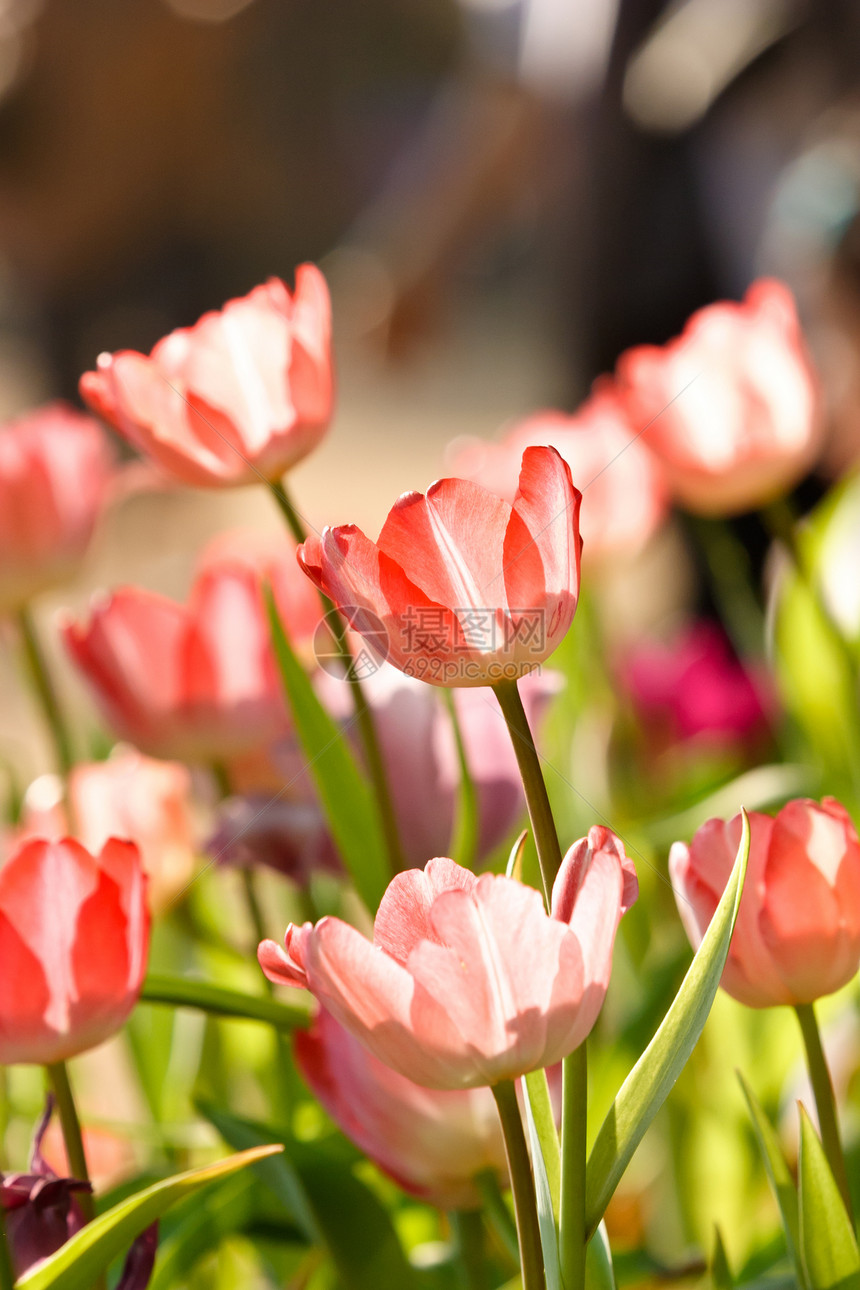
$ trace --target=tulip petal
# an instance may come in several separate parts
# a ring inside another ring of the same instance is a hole
[[[423,939],[435,939],[436,935],[429,916],[433,903],[442,892],[449,890],[472,891],[478,880],[474,874],[446,858],[435,858],[430,860],[424,870],[414,869],[396,875],[388,887],[379,906],[374,925],[374,943],[398,962],[405,966],[412,949]]]

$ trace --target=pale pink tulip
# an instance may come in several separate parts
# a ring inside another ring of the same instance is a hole
[[[678,501],[692,511],[716,515],[738,513],[764,504],[790,489],[815,462],[823,431],[817,380],[804,342],[792,296],[781,282],[763,279],[751,285],[743,303],[720,302],[694,313],[681,336],[663,346],[643,346],[626,351],[618,360],[617,375],[626,394],[632,424],[642,432],[642,440],[659,461]]]
[[[809,1003],[846,985],[860,967],[860,840],[846,811],[834,798],[824,798],[820,805],[807,799],[792,800],[774,817],[750,812],[751,843],[747,875],[739,915],[721,984],[739,1001],[754,1007]],[[741,815],[727,821],[712,818],[698,830],[689,846],[678,841],[671,849],[669,865],[681,917],[694,948],[699,946],[728,880],[741,838]]]
[[[638,437],[624,401],[611,378],[603,378],[595,384],[591,395],[573,415],[552,411],[539,412],[512,427],[498,443],[468,439],[452,445],[451,462],[452,474],[474,481],[507,500],[514,501],[521,458],[527,446],[550,445],[569,463],[572,477],[582,493],[581,524],[585,560],[636,554],[661,525],[667,512],[667,493],[661,470]]]
[[[114,476],[114,457],[103,428],[93,419],[59,402],[36,410],[0,428],[0,613],[16,610],[36,594],[73,576],[85,554]]]
[[[382,1063],[322,1008],[310,1031],[297,1033],[294,1043],[298,1068],[319,1102],[345,1134],[406,1191],[445,1209],[479,1208],[480,1196],[474,1176],[488,1169],[506,1181],[507,1173],[504,1143],[495,1101],[487,1088],[440,1090],[421,1087]]]
[[[179,482],[205,486],[239,485],[277,478],[313,450],[324,436],[331,416],[333,397],[330,304],[325,279],[313,265],[302,265],[296,272],[296,291],[292,295],[282,281],[273,279],[201,318],[193,327],[177,329],[157,343],[150,356],[131,351],[99,355],[96,371],[84,373],[80,383],[82,397],[140,451]]]
[[[271,981],[308,988],[325,1008],[376,1057],[410,1080],[435,1089],[460,1089],[493,1084],[557,1062],[583,1042],[598,1016],[608,985],[616,930],[623,910],[635,899],[636,877],[619,840],[607,829],[595,828],[567,852],[553,887],[551,915],[546,913],[540,893],[509,878],[490,874],[478,877],[447,859],[433,859],[425,869],[403,872],[390,883],[376,916],[373,943],[337,917],[287,928],[284,949],[267,940],[258,947],[261,965]]]

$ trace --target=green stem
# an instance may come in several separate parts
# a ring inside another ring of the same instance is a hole
[[[60,1062],[45,1066],[47,1077],[55,1098],[62,1129],[70,1175],[79,1181],[90,1182],[80,1125],[66,1064]],[[77,1198],[86,1221],[91,1222],[95,1215],[94,1202],[91,1193],[81,1192]]]
[[[374,717],[360,681],[355,673],[354,663],[347,638],[344,620],[329,597],[320,590],[319,594],[325,620],[334,637],[352,693],[357,725],[380,816],[392,873],[396,874],[407,867]],[[307,532],[282,483],[272,482],[269,487],[297,543],[303,543],[307,537]]]
[[[5,1225],[5,1212],[1,1203],[0,1205],[0,1290],[14,1290],[15,1275],[12,1264],[10,1247],[8,1241]]]
[[[477,791],[470,771],[461,727],[452,690],[443,688],[442,693],[450,718],[455,741],[460,773],[460,780],[456,811],[448,855],[465,868],[473,868],[477,857],[479,826]]]
[[[586,1216],[585,1193],[587,1142],[587,1054],[585,1041],[564,1060],[562,1070],[561,1183],[559,1249],[561,1275],[565,1290],[582,1290],[585,1284],[586,1236]]]
[[[26,664],[53,739],[57,764],[60,773],[65,777],[74,764],[70,738],[60,709],[56,693],[38,638],[33,620],[28,609],[24,607],[18,611],[18,622]]]
[[[481,1210],[457,1210],[449,1212],[449,1218],[452,1230],[455,1235],[464,1290],[490,1290],[490,1285],[485,1255],[483,1222]]]
[[[853,1221],[853,1209],[837,1117],[834,1092],[821,1040],[813,1004],[797,1004],[795,1009],[799,1022],[805,1050],[808,1070],[817,1108],[822,1143],[833,1175],[844,1201],[849,1218]]]
[[[474,1181],[480,1195],[487,1218],[501,1244],[514,1261],[518,1261],[519,1249],[516,1227],[500,1189],[498,1179],[494,1171],[487,1168],[476,1175]]]
[[[491,1090],[495,1099],[501,1121],[514,1200],[523,1284],[523,1290],[546,1290],[534,1182],[514,1082],[507,1079],[493,1086]]]
[[[516,682],[507,680],[493,687],[509,730],[523,784],[538,855],[548,908],[551,904],[552,888],[562,860],[561,850],[539,758]]]

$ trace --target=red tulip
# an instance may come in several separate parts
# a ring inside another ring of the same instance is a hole
[[[642,442],[658,457],[674,495],[688,509],[706,514],[732,514],[764,504],[789,489],[814,463],[823,430],[816,378],[805,346],[792,296],[782,283],[764,279],[752,284],[742,304],[720,302],[694,313],[680,337],[661,347],[643,346],[629,350],[618,359],[618,378],[626,389],[631,419],[642,432]]]
[[[178,329],[159,341],[149,357],[130,350],[98,356],[98,371],[84,373],[80,383],[82,397],[140,451],[180,482],[205,486],[238,485],[277,478],[313,450],[325,434],[331,416],[333,396],[329,295],[323,276],[313,265],[298,268],[294,296],[279,279],[272,279],[240,299],[229,301],[221,311],[206,313],[193,327]]]
[[[25,844],[0,870],[0,1064],[59,1062],[103,1042],[122,1025],[136,1002],[145,972],[149,933],[144,876],[139,851],[133,843],[110,839],[96,858],[73,839],[58,842],[32,841]]]
[[[493,1084],[557,1062],[583,1042],[597,1018],[608,986],[615,935],[621,914],[636,897],[636,876],[619,840],[607,829],[595,828],[568,851],[553,887],[551,916],[546,913],[539,892],[505,877],[489,874],[478,877],[447,859],[432,859],[424,870],[402,872],[390,883],[376,916],[373,943],[337,917],[286,929],[285,950],[272,941],[262,942],[257,953],[269,980],[309,988],[323,1006],[376,1057],[405,1078],[434,1089],[460,1089]]]
[[[44,407],[0,428],[0,612],[18,609],[37,593],[72,576],[83,559],[113,476],[113,456],[104,430],[92,419],[58,402]]]
[[[589,399],[572,415],[549,411],[538,413],[513,427],[499,444],[470,439],[455,448],[452,466],[454,473],[477,483],[512,502],[516,492],[519,467],[524,450],[531,445],[552,445],[568,463],[582,490],[581,528],[586,559],[637,553],[665,519],[667,498],[662,473],[631,425],[625,401],[609,377],[597,382]]]
[[[488,1169],[507,1179],[504,1143],[494,1099],[486,1088],[447,1090],[426,1089],[403,1077],[373,1055],[323,1008],[309,1031],[295,1035],[295,1052],[299,1070],[321,1105],[355,1144],[407,1191],[442,1208],[478,1208],[481,1198],[473,1179],[479,1173]]]
[[[121,588],[92,608],[89,623],[65,625],[66,646],[91,686],[107,720],[115,733],[155,756],[212,762],[251,750],[285,732],[287,720],[258,576],[244,564],[227,562],[209,567],[195,581],[187,607],[139,587]]]
[[[820,805],[804,798],[790,802],[774,817],[750,812],[751,843],[748,869],[739,915],[722,981],[723,986],[735,999],[754,1007],[808,1003],[845,985],[860,967],[860,841],[846,810],[833,798],[824,798]],[[712,818],[698,830],[689,846],[679,842],[673,844],[669,864],[681,917],[694,948],[699,946],[730,874],[741,836],[740,814],[728,822]]]
[[[312,580],[346,611],[354,627],[383,648],[389,661],[406,673],[437,685],[487,685],[518,678],[543,662],[561,642],[571,623],[578,599],[581,543],[578,526],[580,495],[571,482],[570,469],[554,448],[530,447],[523,455],[518,491],[512,506],[474,483],[457,479],[440,479],[424,494],[405,493],[392,508],[376,544],[353,525],[324,530],[321,540],[313,536],[298,550],[299,560]]]

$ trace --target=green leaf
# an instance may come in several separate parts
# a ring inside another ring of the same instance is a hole
[[[526,1122],[534,1175],[540,1237],[546,1281],[546,1290],[562,1290],[557,1223],[560,1181],[560,1163],[558,1139],[549,1107],[549,1125],[545,1124],[549,1100],[545,1072],[541,1070],[532,1074],[543,1077],[543,1090],[539,1080],[533,1080],[530,1086],[528,1075],[524,1081]],[[541,1120],[542,1133],[539,1133],[532,1097],[532,1086],[535,1090],[535,1104]],[[555,1173],[555,1196],[549,1174],[551,1167]],[[543,1138],[547,1140],[548,1164],[544,1154]]]
[[[181,1174],[158,1183],[122,1202],[84,1227],[54,1254],[15,1283],[18,1290],[89,1290],[114,1260],[148,1227],[178,1200],[205,1185],[283,1150],[280,1144],[262,1146],[207,1166]]]
[[[146,979],[139,998],[143,1003],[190,1008],[221,1017],[261,1022],[282,1030],[304,1029],[310,1024],[311,1016],[310,998],[304,991],[295,990],[295,999],[285,1002],[267,997],[250,995],[214,984],[183,977],[151,974]]]
[[[271,591],[266,588],[266,602],[275,653],[285,692],[293,717],[297,733],[338,850],[358,891],[371,911],[376,911],[387,884],[387,850],[381,823],[373,795],[350,750],[345,731],[330,716],[318,699],[308,676],[292,649],[279,617]]]
[[[860,1285],[860,1256],[854,1232],[822,1145],[804,1108],[800,1106],[801,1128],[799,1161],[798,1166],[800,1226],[800,1247],[808,1284],[814,1290],[856,1290]]]
[[[332,1159],[320,1141],[305,1144],[284,1136],[284,1154],[256,1167],[263,1181],[277,1194],[312,1240],[327,1249],[344,1290],[376,1290],[390,1286],[402,1290],[418,1290],[420,1280],[406,1258],[388,1214],[376,1196],[338,1159]],[[279,1135],[276,1129],[249,1121],[206,1103],[198,1103],[198,1107],[231,1146],[245,1145]]]
[[[714,1248],[710,1265],[710,1272],[711,1280],[714,1290],[733,1290],[734,1282],[721,1234],[719,1227],[715,1227],[714,1242]]]
[[[616,1285],[611,1251],[605,1224],[601,1221],[594,1235],[588,1243],[586,1253],[585,1290],[616,1290]]]
[[[767,1176],[780,1210],[788,1252],[794,1264],[800,1283],[805,1285],[805,1275],[800,1254],[800,1235],[797,1191],[775,1132],[758,1101],[739,1071],[738,1076],[749,1110],[755,1134]]]
[[[528,1109],[533,1119],[547,1176],[556,1221],[558,1220],[560,1199],[561,1171],[560,1146],[552,1108],[546,1072],[545,1070],[537,1070],[526,1074],[523,1081],[527,1093]]]
[[[528,830],[523,830],[518,837],[511,850],[506,867],[506,876],[518,881],[523,882],[523,868],[525,847],[528,839]]]
[[[749,821],[744,811],[742,835],[732,874],[701,944],[675,998],[655,1036],[623,1084],[599,1132],[588,1161],[586,1175],[586,1221],[588,1234],[594,1232],[639,1142],[665,1100],[697,1042],[711,1008],[721,978],[740,903],[749,852]]]

